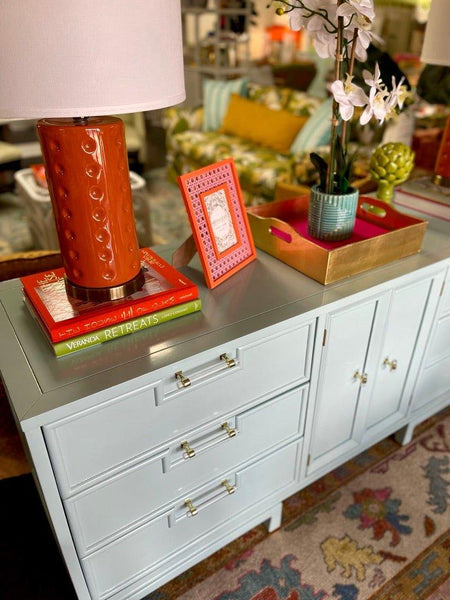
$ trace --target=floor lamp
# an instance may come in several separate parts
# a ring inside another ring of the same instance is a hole
[[[39,119],[37,125],[66,277],[66,289],[72,298],[101,301],[121,298],[140,288],[143,283],[133,211],[124,128],[121,119],[107,115],[147,111],[177,104],[185,99],[180,0],[45,0],[0,0],[0,37],[2,48],[0,55],[0,118]]]
[[[450,67],[450,35],[448,30],[450,22],[450,0],[433,0],[431,6],[425,34],[421,57],[421,62],[428,64]],[[450,187],[450,116],[449,116],[444,130],[437,157],[434,169],[433,183],[446,187]]]

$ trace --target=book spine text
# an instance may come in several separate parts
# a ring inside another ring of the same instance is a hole
[[[60,342],[52,343],[52,347],[56,356],[59,357],[99,344],[142,330],[146,329],[191,313],[196,312],[201,310],[201,299],[196,299],[126,321],[113,326],[104,328]]]

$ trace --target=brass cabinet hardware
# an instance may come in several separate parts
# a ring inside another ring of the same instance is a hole
[[[229,437],[235,437],[237,433],[236,429],[231,428],[227,422],[223,422],[225,423],[222,423],[221,428],[225,430]]]
[[[182,387],[188,387],[192,384],[191,383],[190,379],[184,376],[182,372],[183,371],[179,371],[175,373],[175,378],[181,383]]]
[[[228,494],[232,494],[236,491],[236,487],[231,485],[227,479],[226,479],[221,482],[221,483],[226,489],[228,493]]]
[[[354,379],[359,380],[362,385],[366,384],[368,379],[368,377],[366,373],[360,374],[358,370],[354,373],[353,377]]]
[[[189,498],[185,500],[185,504],[187,507],[191,515],[194,516],[198,514],[198,510],[193,504],[192,502]]]
[[[386,357],[383,362],[383,365],[389,367],[391,371],[393,371],[397,369],[398,364],[396,359],[392,360],[389,360],[389,357]]]
[[[226,363],[227,367],[231,368],[237,365],[235,359],[231,358],[225,353],[224,353],[220,355],[220,360],[224,361]]]
[[[195,457],[196,453],[194,449],[190,447],[189,442],[187,441],[185,441],[181,443],[181,446],[185,453],[188,458],[192,458]]]

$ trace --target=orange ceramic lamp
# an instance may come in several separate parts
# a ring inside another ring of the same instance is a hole
[[[135,226],[123,121],[110,115],[149,111],[177,104],[185,99],[180,0],[95,0],[45,0],[0,0],[0,38],[3,42],[0,57],[0,119],[39,119],[37,125],[66,277],[66,287],[70,296],[81,299],[106,300],[124,297],[143,286]]]
[[[42,147],[60,247],[66,273],[66,287],[71,297],[96,300],[120,298],[134,292],[141,287],[144,279],[140,269],[139,250],[135,227],[123,122],[115,117],[93,117],[88,119],[48,119],[38,121],[37,128]]]

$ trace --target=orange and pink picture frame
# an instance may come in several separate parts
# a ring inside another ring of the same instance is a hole
[[[230,158],[180,176],[178,180],[188,215],[197,251],[199,255],[207,286],[214,288],[256,258],[256,252],[243,200],[238,177],[233,159]]]

